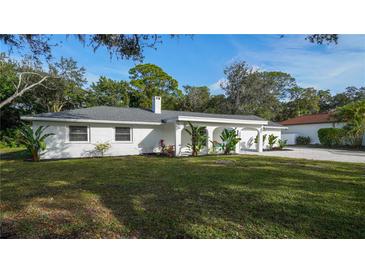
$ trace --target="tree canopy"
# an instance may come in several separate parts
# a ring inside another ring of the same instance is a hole
[[[109,53],[110,57],[115,57],[121,59],[131,59],[141,61],[144,59],[143,52],[146,47],[152,48],[156,48],[159,43],[161,43],[161,36],[156,34],[149,34],[145,35],[141,34],[98,34],[86,35],[78,34],[72,36],[85,46],[91,48],[95,51],[101,48],[106,49]],[[67,35],[57,43],[50,40],[54,37],[53,35],[33,34],[0,34],[0,41],[8,47],[10,51],[17,51],[23,54],[29,52],[35,59],[39,60],[43,58],[50,60],[53,56],[52,49],[67,40],[72,35]]]
[[[309,87],[300,87],[290,74],[278,71],[263,71],[255,69],[243,61],[230,64],[224,71],[227,79],[221,83],[225,94],[212,94],[207,86],[198,86],[186,85],[180,90],[178,81],[158,66],[153,64],[138,64],[129,70],[129,80],[115,80],[102,76],[95,82],[88,84],[85,77],[86,73],[85,68],[79,66],[76,61],[71,58],[61,58],[47,67],[33,59],[25,58],[16,62],[4,54],[0,54],[0,98],[2,102],[13,95],[19,81],[19,75],[23,72],[31,72],[22,78],[22,87],[38,81],[43,77],[47,77],[45,81],[13,99],[9,104],[1,108],[1,130],[19,126],[21,115],[32,114],[44,112],[55,112],[70,109],[103,105],[119,107],[137,107],[151,109],[152,96],[158,95],[163,97],[162,102],[162,109],[229,114],[254,114],[273,121],[280,121],[302,115],[331,111],[343,106],[365,100],[365,87],[348,87],[342,92],[332,95],[329,90],[320,90]]]
[[[92,84],[88,93],[88,98],[86,102],[86,106],[96,106],[100,105],[120,107],[125,106],[129,106],[130,101],[129,96],[130,86],[128,82],[123,80],[119,81],[110,79],[102,75],[97,82]]]
[[[52,40],[53,35],[39,34],[0,34],[0,41],[8,47],[10,51],[17,51],[22,54],[28,52],[34,58],[38,60],[44,58],[47,60],[51,60],[53,56],[52,49],[66,42],[72,36],[85,46],[93,49],[93,51],[103,48],[108,51],[110,57],[115,57],[119,59],[130,59],[142,61],[144,57],[144,48],[156,48],[158,44],[162,43],[161,35],[153,34],[91,34],[87,35],[83,34],[66,35],[56,43]],[[310,34],[312,35],[307,35],[305,39],[312,43],[321,44],[338,44],[339,34]],[[177,35],[169,35],[173,37]]]
[[[156,65],[152,64],[139,64],[129,70],[130,78],[131,91],[130,102],[130,106],[146,108],[151,108],[152,102],[151,100],[152,96],[164,96],[164,100],[162,102],[162,107],[166,109],[175,109],[175,104],[174,99],[176,99],[182,95],[182,93],[178,86],[178,82],[172,77]]]
[[[227,80],[222,83],[221,86],[224,91],[231,106],[231,113],[240,114],[245,114],[250,113],[258,115],[268,119],[274,119],[277,111],[280,106],[280,99],[284,98],[286,95],[295,84],[295,79],[287,73],[272,71],[274,72],[258,71],[251,67],[245,61],[241,61],[232,64],[224,70]]]
[[[187,85],[185,86],[184,87],[184,93],[185,97],[182,101],[181,107],[183,110],[195,112],[203,112],[207,109],[211,95],[210,96],[209,88],[205,86],[200,86],[198,87]]]

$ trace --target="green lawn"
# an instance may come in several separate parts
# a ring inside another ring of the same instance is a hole
[[[1,203],[2,237],[7,238],[365,238],[365,164],[326,162],[252,156],[213,156],[194,158],[162,158],[142,156],[48,161],[37,163],[22,161],[20,154],[8,150],[6,154],[1,156]]]

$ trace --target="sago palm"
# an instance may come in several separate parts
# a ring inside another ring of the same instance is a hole
[[[33,161],[39,161],[40,159],[41,151],[46,150],[46,146],[45,139],[50,136],[55,134],[54,133],[50,133],[44,134],[42,133],[48,128],[43,126],[38,127],[34,132],[32,128],[32,127],[24,123],[20,129],[20,137],[19,142],[26,147],[27,150],[32,156]]]

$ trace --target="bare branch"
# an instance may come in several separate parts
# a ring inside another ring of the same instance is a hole
[[[0,103],[0,109],[4,107],[6,105],[10,103],[18,97],[22,96],[24,93],[28,91],[34,87],[42,84],[49,76],[44,76],[44,77],[39,80],[39,81],[28,86],[27,84],[22,90],[20,90],[16,89],[13,95],[9,97]],[[18,87],[20,87],[22,72],[19,76],[19,82]],[[29,74],[33,74],[40,75],[40,74],[30,72]]]
[[[23,75],[27,74],[34,75],[41,77],[45,75],[39,73],[27,71],[25,72],[20,72],[19,75]]]
[[[18,89],[17,86],[13,81],[12,83],[15,89],[15,93]]]
[[[16,92],[18,92],[19,91],[22,79],[22,73],[21,75],[20,73],[19,78],[18,84],[16,88]]]

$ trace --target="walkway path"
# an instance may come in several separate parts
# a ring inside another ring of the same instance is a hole
[[[274,156],[294,158],[301,158],[315,160],[322,160],[329,161],[344,162],[365,163],[365,151],[340,150],[340,149],[317,148],[297,147],[288,147],[282,151],[264,151],[263,153],[259,153],[254,151],[247,151],[242,154],[251,154],[267,156]]]

